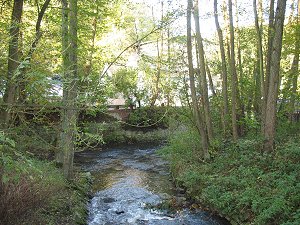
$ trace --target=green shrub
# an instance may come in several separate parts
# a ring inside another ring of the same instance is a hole
[[[86,216],[86,210],[87,194],[89,187],[88,177],[85,175],[77,174],[73,182],[67,182],[64,178],[62,172],[50,162],[38,160],[16,149],[17,144],[3,133],[0,133],[0,224],[11,224],[15,225],[22,224],[85,224]]]
[[[59,131],[58,127],[54,126],[49,126],[36,123],[32,123],[30,124],[23,124],[17,127],[12,128],[8,130],[6,136],[14,140],[16,144],[16,148],[20,152],[25,153],[29,153],[41,159],[49,159],[52,154],[56,151],[57,146],[57,142]]]
[[[164,128],[168,127],[168,116],[170,112],[170,108],[162,107],[145,107],[141,108],[138,108],[131,112],[127,121],[127,123],[131,124],[131,125],[143,127],[146,126],[157,128]]]
[[[35,218],[35,213],[37,209],[48,203],[52,196],[56,195],[65,185],[64,180],[61,174],[52,164],[28,158],[17,152],[13,152],[10,154],[4,154],[3,151],[0,159],[2,167],[2,178],[0,184],[0,224],[15,224],[22,223],[26,220]]]
[[[212,160],[208,162],[202,162],[197,155],[199,143],[198,134],[194,131],[189,130],[170,140],[169,145],[162,150],[162,154],[166,156],[170,161],[172,173],[178,184],[184,185],[190,195],[212,209],[229,218],[234,222],[238,224],[256,224],[260,225],[271,224],[300,224],[300,191],[300,150],[299,135],[287,136],[284,142],[278,142],[275,154],[269,154],[263,153],[261,148],[263,141],[259,138],[247,138],[239,140],[237,143],[228,143],[225,145],[221,143],[216,144],[216,151]]]

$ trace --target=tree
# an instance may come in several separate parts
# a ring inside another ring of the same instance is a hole
[[[263,54],[262,35],[262,28],[259,23],[259,20],[257,10],[257,4],[256,0],[253,0],[253,5],[255,20],[255,24],[257,39],[257,49],[258,59],[259,71],[259,75],[257,81],[260,85],[260,96],[261,106],[264,105],[264,101],[265,101],[263,97],[265,96],[264,79],[264,65]],[[262,112],[262,108],[260,108],[259,111]]]
[[[238,89],[238,80],[236,67],[235,58],[234,36],[233,16],[232,13],[232,0],[228,0],[229,12],[229,18],[230,38],[230,65],[232,89],[232,123],[233,141],[237,141],[239,135],[238,132],[238,100],[239,96]]]
[[[7,83],[3,99],[6,107],[6,110],[3,111],[3,123],[4,127],[8,127],[10,123],[12,118],[11,118],[14,105],[16,97],[16,80],[19,74],[20,56],[19,43],[20,31],[20,27],[23,9],[23,0],[14,0],[13,9],[11,19],[11,23],[9,32],[10,34],[9,47],[8,60],[7,79]]]
[[[28,51],[23,60],[22,64],[24,64],[20,69],[20,73],[19,78],[20,76],[18,99],[19,104],[23,104],[27,99],[26,87],[27,83],[25,77],[26,71],[29,69],[33,55],[42,36],[41,25],[43,18],[51,0],[45,0],[45,1],[40,10],[38,6],[38,16],[35,27],[35,34],[34,39]]]
[[[191,16],[193,7],[193,3],[192,0],[188,0],[187,11],[187,45],[188,63],[188,67],[190,83],[191,97],[192,99],[193,113],[196,124],[196,126],[199,132],[201,139],[201,144],[203,152],[203,155],[204,159],[208,159],[210,156],[208,150],[208,139],[207,134],[205,129],[205,125],[201,111],[199,110],[197,98],[196,94],[195,81],[193,64],[192,47],[191,23]]]
[[[211,114],[210,110],[208,94],[208,88],[206,74],[206,67],[204,50],[201,33],[200,30],[199,13],[199,9],[198,0],[195,1],[194,10],[194,16],[196,35],[197,46],[199,61],[200,80],[201,93],[202,103],[204,110],[205,123],[206,125],[208,137],[208,141],[211,142],[213,141],[213,130],[211,118],[210,114]]]
[[[296,20],[295,33],[295,40],[294,55],[291,67],[289,72],[290,74],[289,80],[291,96],[289,106],[289,117],[292,122],[293,120],[293,114],[295,111],[295,102],[297,94],[297,90],[299,73],[299,63],[300,43],[300,0],[298,0]]]
[[[66,178],[71,179],[73,175],[73,160],[74,156],[75,140],[77,117],[78,115],[76,106],[77,90],[77,31],[77,0],[69,0],[69,4],[67,0],[62,0],[62,44],[63,64],[64,74],[63,101],[61,117],[62,117],[62,132],[60,138],[60,147],[63,154],[63,160],[62,158],[63,166],[63,173]]]
[[[275,28],[274,27],[274,6],[275,2],[274,0],[270,0],[269,14],[268,33],[268,42],[267,46],[266,63],[265,79],[264,88],[264,94],[263,99],[264,99],[262,107],[262,126],[261,124],[262,131],[264,134],[265,126],[266,108],[268,93],[270,76],[271,58],[272,54],[272,50],[274,35]]]
[[[275,129],[276,121],[277,101],[279,88],[280,78],[280,64],[282,45],[283,28],[284,24],[286,4],[286,0],[278,0],[274,26],[274,34],[272,44],[272,49],[270,63],[270,71],[268,83],[268,87],[266,90],[267,97],[266,106],[266,112],[264,120],[264,137],[265,139],[264,148],[267,153],[273,151],[274,147]]]
[[[222,121],[224,136],[227,136],[228,127],[228,119],[229,115],[228,104],[228,94],[227,69],[225,52],[224,43],[223,33],[219,23],[218,16],[218,9],[217,0],[214,0],[214,17],[218,35],[219,45],[221,57],[222,79],[222,88],[223,106],[222,117],[223,117]]]

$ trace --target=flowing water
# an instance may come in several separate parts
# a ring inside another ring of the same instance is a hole
[[[82,152],[76,155],[76,163],[80,165],[85,171],[90,171],[94,178],[93,190],[93,196],[89,205],[89,212],[88,225],[112,225],[131,224],[164,225],[221,225],[226,224],[213,217],[208,212],[198,211],[192,211],[185,209],[173,212],[161,211],[148,206],[157,205],[162,202],[164,198],[177,198],[178,194],[175,190],[170,178],[167,162],[155,153],[158,147],[147,147],[128,146],[124,147],[115,147],[100,151],[88,151]]]

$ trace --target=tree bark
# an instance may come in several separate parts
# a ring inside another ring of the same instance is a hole
[[[92,30],[92,36],[91,40],[92,44],[91,49],[89,53],[88,59],[85,71],[85,75],[87,78],[90,74],[93,68],[93,56],[96,49],[95,50],[95,45],[97,30],[98,21],[99,13],[99,8],[98,3],[94,12],[95,14],[92,24],[93,29]]]
[[[253,0],[253,5],[255,20],[255,24],[257,40],[257,47],[258,57],[259,71],[259,75],[256,80],[259,84],[260,82],[260,98],[261,106],[264,104],[265,89],[264,84],[264,66],[263,55],[262,36],[262,28],[259,23],[259,20],[257,10],[257,4],[256,0]],[[261,108],[257,110],[260,112],[262,112],[262,108],[260,107]]]
[[[193,4],[192,0],[188,0],[187,11],[187,47],[188,59],[189,71],[190,85],[192,101],[193,109],[193,113],[196,124],[196,126],[199,132],[201,140],[201,144],[203,152],[203,155],[204,159],[209,159],[210,155],[209,156],[208,145],[208,139],[201,113],[198,107],[198,103],[197,101],[195,84],[194,71],[193,65],[192,46],[191,24],[191,19]]]
[[[5,104],[7,105],[7,108],[3,110],[3,127],[5,128],[9,127],[11,120],[13,108],[13,104],[15,103],[16,97],[16,87],[17,87],[16,83],[18,75],[18,68],[20,64],[19,53],[19,48],[20,26],[23,9],[23,0],[14,0],[11,22],[9,33],[10,35],[8,55],[8,61],[7,82],[6,87],[3,99]]]
[[[300,0],[298,0],[297,7],[297,23],[295,31],[295,51],[293,60],[292,65],[290,71],[291,78],[292,82],[291,89],[291,93],[289,117],[291,122],[293,121],[293,115],[295,111],[295,100],[297,95],[297,91],[299,72],[299,61],[300,41]]]
[[[62,0],[62,45],[63,63],[64,77],[63,96],[62,119],[62,131],[61,135],[60,146],[62,152],[63,160],[62,158],[64,176],[68,179],[72,179],[73,175],[73,164],[75,144],[76,125],[77,121],[78,114],[76,109],[77,87],[77,0],[70,0],[68,5],[68,0]]]
[[[62,164],[63,164],[64,158],[64,148],[66,137],[66,128],[68,125],[68,120],[67,116],[66,111],[68,96],[67,88],[66,86],[68,82],[67,83],[67,79],[69,76],[69,66],[70,68],[69,54],[69,7],[68,0],[62,0],[62,23],[61,27],[62,43],[62,69],[63,77],[62,75],[63,85],[63,95],[62,104],[61,119],[62,129],[60,135],[59,141],[59,145],[60,149],[56,153],[56,159],[57,163]]]
[[[244,84],[243,80],[245,79],[244,76],[242,64],[242,50],[240,44],[240,36],[239,21],[238,4],[237,0],[235,0],[236,10],[235,16],[236,18],[236,26],[234,30],[235,30],[236,36],[235,34],[235,39],[237,43],[237,56],[238,68],[237,77],[239,85],[237,88],[237,121],[241,121],[244,119],[245,115],[245,106],[246,102],[244,98],[246,95],[245,96]],[[245,130],[243,123],[238,123],[238,134],[239,136],[244,134],[244,128]]]
[[[232,86],[232,123],[233,141],[237,141],[239,135],[238,134],[238,125],[237,121],[238,117],[238,82],[236,66],[235,59],[235,55],[234,36],[233,15],[232,14],[232,0],[228,0],[229,10],[230,39],[230,64],[231,72],[232,80],[231,78]]]
[[[223,117],[223,129],[224,135],[226,138],[228,131],[228,126],[229,128],[228,121],[229,116],[228,97],[228,83],[227,79],[228,75],[227,74],[226,57],[224,45],[223,33],[221,28],[219,24],[217,2],[217,0],[214,0],[214,16],[219,40],[220,52],[221,56],[222,72],[222,86],[223,106],[223,113],[222,111]]]
[[[206,67],[205,63],[204,50],[201,33],[200,30],[199,15],[198,0],[195,0],[194,11],[194,15],[196,34],[196,38],[198,51],[200,70],[200,81],[201,93],[204,111],[205,122],[207,130],[209,144],[213,141],[213,131],[211,117],[208,94],[208,87],[206,75]]]
[[[274,37],[272,47],[271,57],[270,64],[270,73],[267,92],[267,97],[266,108],[264,136],[265,140],[264,147],[265,152],[272,152],[274,149],[275,127],[276,123],[276,114],[278,93],[280,80],[280,75],[279,77],[280,69],[280,62],[282,46],[282,42],[283,30],[285,15],[286,4],[286,0],[278,0],[274,26]]]
[[[211,92],[212,90],[212,94],[215,98],[216,95],[216,92],[214,87],[213,80],[211,74],[210,69],[206,60],[206,70],[208,77],[209,85]]]
[[[266,110],[267,98],[269,85],[270,69],[271,63],[272,49],[274,34],[275,29],[274,28],[274,1],[276,0],[270,0],[269,18],[268,33],[268,44],[266,58],[266,68],[264,88],[265,91],[264,92],[263,100],[262,111],[262,117],[261,121],[262,121],[261,127],[262,129],[262,133],[264,133],[265,127],[265,123],[264,125],[266,114]]]

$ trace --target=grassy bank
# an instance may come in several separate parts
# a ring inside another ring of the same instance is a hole
[[[1,173],[0,188],[0,224],[14,225],[23,224],[85,224],[87,215],[86,206],[88,199],[87,195],[90,184],[90,179],[88,174],[76,173],[74,180],[70,182],[65,180],[60,170],[51,162],[39,160],[35,158],[17,150],[14,141],[1,135],[0,150],[0,169]]]
[[[234,224],[253,224],[258,225],[275,224],[296,225],[300,224],[300,134],[278,138],[277,148],[274,154],[264,154],[261,150],[262,142],[260,139],[251,137],[242,139],[237,143],[223,142],[216,142],[211,152],[214,157],[208,162],[203,162],[199,154],[199,142],[197,132],[189,130],[176,136],[171,139],[169,145],[162,150],[162,154],[166,156],[171,164],[171,170],[177,184],[185,187],[189,195],[204,205],[226,217]]]

